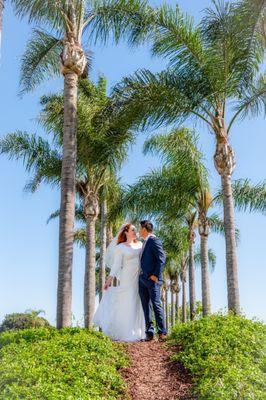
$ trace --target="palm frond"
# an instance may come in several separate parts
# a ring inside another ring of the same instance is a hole
[[[42,30],[35,29],[33,35],[27,44],[26,50],[22,58],[20,84],[22,94],[26,92],[31,91],[34,89],[47,78],[47,74],[54,77],[60,75],[60,54],[62,50],[62,40],[51,35]]]
[[[190,77],[190,79],[184,79],[177,74],[170,70],[166,70],[160,73],[154,74],[151,71],[143,69],[130,76],[125,78],[117,85],[113,88],[113,96],[117,104],[119,104],[121,109],[120,115],[130,121],[134,126],[144,128],[150,125],[157,127],[163,124],[181,123],[189,116],[193,115],[204,120],[209,125],[209,121],[205,118],[205,113],[201,108],[205,95],[199,86],[199,82]]]
[[[15,12],[21,19],[27,17],[29,23],[38,23],[49,24],[53,28],[58,30],[62,30],[65,25],[67,16],[70,12],[70,8],[75,4],[77,12],[80,7],[81,1],[57,0],[59,1],[51,0],[46,0],[45,2],[41,0],[11,0],[12,5],[14,6]]]
[[[253,184],[249,179],[241,179],[233,181],[232,185],[235,207],[238,211],[259,212],[265,215],[266,209],[266,185],[265,181],[257,184]],[[223,200],[222,192],[218,191],[215,197],[215,204],[221,204]]]
[[[75,206],[75,219],[76,221],[84,223],[85,221],[85,219],[83,209],[81,205],[77,204]],[[60,215],[60,210],[57,210],[51,214],[48,218],[47,220],[47,224],[51,221],[58,218]]]
[[[26,186],[25,189],[32,192],[37,189],[41,181],[54,184],[58,184],[61,170],[61,155],[57,149],[52,149],[49,143],[40,137],[23,132],[17,131],[17,132],[8,134],[4,138],[0,140],[0,154],[6,154],[10,160],[21,160],[26,170],[33,172],[33,177]]]
[[[265,30],[266,6],[266,0],[239,0],[232,6],[234,7],[231,24],[234,30],[233,33],[234,47],[236,56],[234,62],[235,73],[238,76],[240,92],[243,88],[247,88],[253,82],[254,78],[258,72],[261,64],[264,58],[265,43]]]
[[[182,216],[184,216],[190,206],[191,199],[195,194],[198,188],[198,182],[187,172],[183,171],[178,172],[176,168],[163,167],[153,170],[140,178],[135,185],[129,186],[128,190],[122,200],[124,210],[140,216],[138,217],[147,216],[154,217],[163,214],[176,219]]]
[[[253,117],[257,117],[259,115],[266,115],[266,74],[260,76],[257,80],[255,84],[250,84],[248,88],[242,91],[241,98],[238,102],[235,108],[235,113],[228,126],[228,132],[231,128],[236,119],[239,118],[244,119],[249,115]]]
[[[221,235],[225,235],[224,221],[216,214],[213,214],[208,217],[208,221],[211,231],[212,232]],[[236,226],[235,231],[235,236],[237,244],[239,243],[240,239],[240,232],[238,228]]]
[[[157,29],[152,38],[152,54],[162,56],[168,60],[168,66],[173,70],[185,81],[193,80],[201,90],[209,93],[216,91],[207,67],[208,51],[204,48],[201,33],[200,27],[196,27],[192,18],[181,12],[178,6],[172,7],[164,3],[158,10],[158,15],[156,23]],[[212,103],[211,95],[208,100]]]
[[[99,40],[103,43],[107,43],[110,38],[114,40],[115,43],[122,39],[126,40],[130,46],[137,45],[144,42],[150,33],[154,28],[157,14],[156,10],[151,7],[146,0],[94,0],[91,7],[92,11],[88,13],[85,24],[90,30],[90,37],[94,38],[95,42]]]
[[[211,272],[213,272],[215,268],[216,264],[216,256],[215,252],[211,249],[209,247],[208,252],[208,260],[211,268]],[[201,252],[200,248],[197,248],[194,254],[194,261],[196,266],[200,266],[201,264]]]
[[[264,181],[255,185],[251,183],[251,181],[247,179],[241,179],[233,182],[233,193],[235,206],[239,211],[258,212],[266,215],[266,182]]]
[[[211,232],[225,236],[224,222],[220,217],[218,214],[213,214],[209,216],[208,217],[208,221],[211,231]]]
[[[213,199],[211,194],[208,188],[203,188],[199,191],[197,199],[197,208],[199,212],[200,213],[204,212],[203,213],[207,214],[209,209],[211,206],[213,202]]]
[[[86,229],[84,228],[79,228],[81,229],[76,229],[74,232],[74,242],[78,244],[79,246],[83,248],[86,247],[87,242]]]
[[[46,222],[47,224],[51,221],[59,217],[60,215],[60,210],[57,210],[51,214],[50,215],[47,220]]]
[[[160,156],[166,165],[176,166],[178,170],[189,168],[191,169],[191,174],[194,174],[199,180],[199,187],[207,189],[208,187],[207,177],[208,173],[203,163],[203,156],[198,147],[198,139],[194,132],[186,128],[180,127],[181,128],[174,129],[168,134],[155,135],[146,140],[144,144],[144,154],[150,153],[151,154],[155,154]]]

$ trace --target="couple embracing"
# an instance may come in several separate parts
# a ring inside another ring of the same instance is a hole
[[[121,341],[149,341],[154,339],[155,332],[153,321],[153,311],[154,313],[159,340],[164,340],[167,334],[164,313],[161,300],[161,286],[163,282],[162,274],[165,263],[165,256],[160,239],[153,234],[153,224],[149,221],[145,220],[140,223],[139,235],[144,239],[143,245],[137,238],[137,228],[132,224],[125,224],[107,248],[106,259],[106,263],[110,269],[110,274],[105,283],[104,288],[104,293],[94,316],[94,321],[95,325],[99,326],[105,334],[114,340]],[[115,277],[119,280],[119,286],[111,286],[112,282]]]

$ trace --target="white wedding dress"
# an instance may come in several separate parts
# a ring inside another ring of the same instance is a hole
[[[136,244],[134,248],[121,243],[114,247],[114,258],[111,269],[110,275],[119,278],[119,286],[115,287],[111,286],[105,291],[94,316],[94,324],[100,327],[105,334],[114,340],[121,341],[137,341],[145,338],[145,324],[144,315],[138,290],[138,284],[140,268],[140,254],[142,247],[141,243]]]

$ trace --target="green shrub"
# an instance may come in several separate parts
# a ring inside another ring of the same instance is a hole
[[[9,330],[22,329],[45,327],[46,327],[50,326],[49,322],[44,318],[39,316],[38,313],[39,315],[41,311],[42,310],[38,311],[29,310],[24,313],[17,313],[7,314],[4,319],[1,325],[0,326],[0,332],[3,332]]]
[[[170,344],[177,345],[179,350],[174,354],[173,359],[182,363],[190,372],[195,382],[196,392],[199,400],[246,400],[250,399],[259,400],[266,399],[265,374],[265,357],[266,331],[265,327],[262,323],[249,320],[239,316],[230,315],[226,316],[220,315],[213,315],[202,319],[175,326],[170,338]]]
[[[127,364],[127,359],[121,345],[115,344],[101,333],[79,328],[65,328],[58,331],[54,328],[40,328],[0,333],[0,400],[22,399],[41,400],[82,400],[125,399],[125,383],[117,370]]]

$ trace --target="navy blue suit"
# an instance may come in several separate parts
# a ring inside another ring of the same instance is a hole
[[[161,295],[160,293],[163,280],[162,274],[166,259],[163,249],[161,241],[158,237],[150,236],[147,240],[141,256],[141,272],[139,278],[139,292],[145,317],[146,329],[146,336],[154,336],[154,329],[152,317],[152,309],[154,311],[158,334],[166,334],[165,318],[161,300]],[[155,275],[158,279],[157,283],[150,279],[150,275]]]

